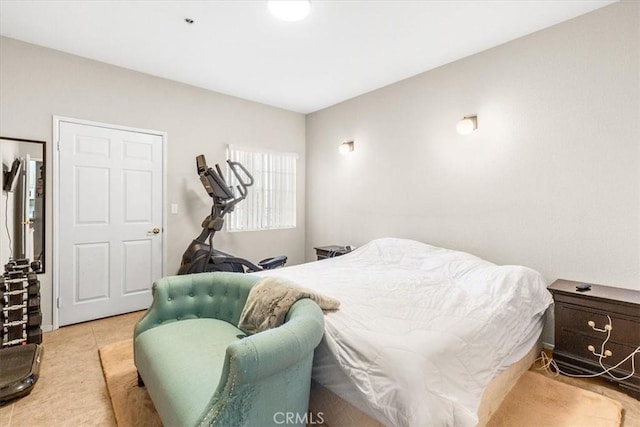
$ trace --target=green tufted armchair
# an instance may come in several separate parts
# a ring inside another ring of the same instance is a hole
[[[162,278],[153,285],[153,302],[148,312],[137,324],[134,331],[134,358],[136,367],[165,426],[193,426],[197,425],[240,426],[293,425],[306,425],[313,351],[323,336],[323,315],[319,307],[309,299],[299,300],[291,308],[282,326],[246,337],[236,326],[250,290],[260,278],[252,275],[216,272]]]

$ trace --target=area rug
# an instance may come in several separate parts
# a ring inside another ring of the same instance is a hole
[[[537,427],[541,426],[552,427],[620,427],[622,419],[622,404],[616,401],[601,395],[556,381],[541,374],[529,371],[524,373],[518,382],[513,387],[487,425],[489,427],[506,427],[510,426],[527,427]]]
[[[489,427],[586,427],[620,427],[622,416],[622,405],[613,399],[548,378],[544,375],[528,371],[521,378],[512,389],[487,425]],[[145,388],[137,386],[137,375],[133,360],[133,350],[132,339],[103,346],[99,351],[104,375],[118,426],[123,427],[135,426],[150,427],[161,426],[161,422]]]
[[[145,388],[137,386],[137,372],[133,362],[133,348],[132,339],[103,346],[99,351],[102,368],[118,427],[161,427],[162,423]]]

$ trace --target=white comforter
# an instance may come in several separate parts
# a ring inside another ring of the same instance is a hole
[[[378,239],[347,255],[317,262],[263,272],[258,274],[284,277],[302,286],[311,288],[341,301],[340,310],[325,317],[325,339],[328,347],[342,369],[376,412],[384,414],[384,424],[396,426],[472,426],[478,422],[477,411],[483,391],[506,359],[552,301],[542,276],[534,270],[519,266],[498,266],[466,253],[449,250],[403,239]]]

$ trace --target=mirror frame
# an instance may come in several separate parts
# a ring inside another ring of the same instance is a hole
[[[43,172],[42,176],[43,182],[43,194],[42,201],[44,213],[44,220],[42,224],[42,245],[44,253],[44,261],[41,265],[41,269],[36,274],[44,274],[46,270],[46,264],[48,261],[48,257],[46,245],[47,239],[46,217],[47,209],[46,185],[47,183],[46,177],[47,171],[47,164],[46,157],[47,153],[46,148],[46,141],[42,140],[36,140],[12,137],[8,137],[0,135],[0,140],[5,140],[17,142],[22,142],[42,144],[42,152]]]

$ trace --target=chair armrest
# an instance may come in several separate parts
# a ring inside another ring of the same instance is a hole
[[[288,312],[286,322],[281,326],[249,336],[228,346],[220,382],[209,406],[210,410],[205,413],[199,424],[204,425],[218,424],[227,425],[229,419],[236,420],[230,424],[239,425],[246,424],[237,422],[237,415],[242,407],[261,404],[252,398],[257,388],[264,390],[282,390],[284,384],[291,386],[298,384],[304,388],[299,392],[307,394],[303,403],[308,404],[308,387],[310,379],[313,352],[321,340],[324,333],[324,320],[322,311],[316,303],[309,299],[303,299],[296,302]],[[298,375],[295,381],[288,381],[285,376]],[[254,407],[253,412],[259,412]]]
[[[134,339],[144,331],[163,324],[175,321],[198,318],[215,318],[236,325],[243,309],[251,287],[261,278],[240,273],[215,272],[165,277],[155,282],[152,289],[153,301],[145,316],[138,321],[134,330]]]
[[[278,372],[287,369],[313,352],[322,339],[324,332],[324,319],[322,311],[316,303],[309,299],[302,299],[295,303],[288,312],[286,322],[278,327],[252,335],[229,345],[227,352],[235,372],[234,376],[236,383],[252,383],[257,382]]]

